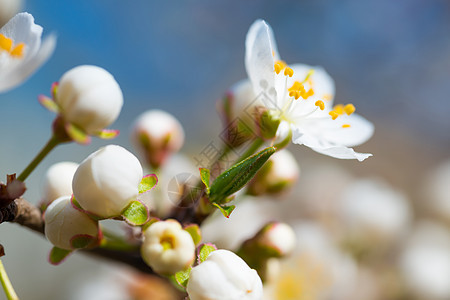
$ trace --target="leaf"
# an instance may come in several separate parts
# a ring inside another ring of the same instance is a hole
[[[149,174],[145,176],[144,176],[141,181],[138,187],[139,191],[139,195],[140,194],[144,193],[150,190],[155,186],[157,185],[158,181],[158,179],[156,175],[154,174]]]
[[[277,149],[274,147],[269,147],[259,152],[236,164],[218,176],[211,185],[210,192],[210,200],[214,203],[222,203],[229,196],[233,194],[242,188],[254,177],[257,172]]]
[[[230,218],[229,217],[234,210],[235,209],[235,205],[228,206],[222,205],[215,203],[212,204],[219,209],[226,218]]]
[[[44,95],[39,95],[38,98],[39,103],[45,108],[50,111],[53,112],[58,113],[59,111],[59,106],[50,98]]]
[[[49,255],[49,262],[53,265],[57,265],[61,263],[67,256],[73,252],[72,250],[68,250],[59,248],[57,247],[53,247]]]
[[[186,289],[187,285],[191,271],[192,271],[192,267],[190,267],[185,270],[181,271],[178,272],[174,275],[176,283],[182,287]]]
[[[199,168],[200,172],[201,181],[202,181],[206,188],[207,193],[209,194],[210,188],[210,170],[206,168]]]
[[[112,139],[118,136],[120,132],[119,130],[107,129],[103,129],[103,130],[97,133],[96,134],[97,137],[103,139]]]
[[[197,263],[200,264],[204,262],[213,251],[217,250],[217,248],[214,244],[206,243],[208,244],[203,244],[198,247],[197,250]]]
[[[187,226],[183,229],[186,231],[190,234],[193,240],[195,245],[198,245],[201,241],[202,236],[201,235],[201,231],[198,225],[196,224],[192,224]]]
[[[70,242],[72,247],[76,249],[79,249],[86,248],[94,244],[98,241],[96,237],[89,235],[83,234],[79,234],[81,235],[75,235],[75,236],[71,238]]]
[[[70,123],[65,123],[65,128],[66,132],[70,138],[74,141],[79,144],[85,145],[90,144],[91,140],[90,136],[81,129],[75,125]]]
[[[145,224],[149,219],[149,211],[148,209],[142,202],[138,201],[132,201],[125,209],[122,213],[122,215],[127,223],[134,226],[139,226]]]

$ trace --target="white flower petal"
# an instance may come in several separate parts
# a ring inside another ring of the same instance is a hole
[[[251,26],[246,38],[246,53],[245,62],[247,73],[253,85],[254,90],[257,95],[264,91],[270,93],[270,90],[274,88],[275,73],[274,70],[274,62],[278,55],[273,34],[269,25],[264,20],[256,20]]]
[[[39,49],[41,41],[41,36],[43,31],[42,27],[34,23],[34,18],[31,14],[27,13],[19,13],[0,29],[0,33],[14,41],[14,44],[23,43],[26,45],[27,56],[35,53]]]
[[[293,128],[293,136],[292,140],[294,144],[304,145],[310,148],[319,153],[333,157],[341,159],[357,159],[358,161],[362,161],[371,156],[373,154],[363,153],[357,153],[351,148],[341,145],[334,144],[324,139],[317,136],[302,132],[297,128]]]

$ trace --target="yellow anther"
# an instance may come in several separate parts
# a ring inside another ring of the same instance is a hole
[[[0,34],[0,49],[5,51],[10,52],[12,47],[13,42],[12,39],[6,37],[2,34]]]
[[[333,97],[333,95],[331,94],[324,94],[322,98],[326,101],[328,101],[332,99]]]
[[[294,73],[292,69],[290,67],[286,67],[284,73],[285,77],[286,76],[292,77]]]
[[[24,43],[20,43],[10,52],[12,56],[18,57],[22,57],[23,56],[23,52],[25,45]]]
[[[275,53],[273,49],[272,52],[272,56],[275,57]]]
[[[311,87],[308,91],[309,92],[304,92],[302,95],[303,98],[305,99],[309,98],[309,97],[314,95],[314,91]]]
[[[347,104],[346,106],[345,104],[344,110],[347,115],[350,115],[356,110],[354,105],[352,104]]]
[[[336,111],[332,110],[334,111],[330,111],[329,114],[332,118],[334,121],[339,115]]]
[[[321,100],[319,100],[315,102],[316,107],[317,106],[322,110],[326,109],[325,108],[325,105],[323,101]]]
[[[349,128],[352,126],[349,124],[344,124],[343,123],[342,128]]]
[[[341,104],[336,105],[333,109],[333,111],[335,111],[338,115],[342,115],[344,112],[344,106]]]
[[[286,67],[286,63],[280,60],[278,61],[276,61],[274,65],[274,69],[277,74],[279,74],[283,68],[284,69]]]
[[[300,96],[301,95],[299,91],[290,91],[289,94],[290,97],[293,97],[297,100]]]

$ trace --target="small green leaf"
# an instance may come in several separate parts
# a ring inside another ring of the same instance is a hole
[[[65,128],[66,132],[72,140],[79,144],[85,145],[89,144],[91,140],[90,136],[81,129],[75,125],[70,123],[65,123]]]
[[[192,268],[193,267],[190,267],[185,270],[177,272],[174,276],[175,278],[176,283],[182,287],[186,289],[187,285]]]
[[[134,226],[139,226],[144,224],[148,221],[149,217],[149,213],[148,209],[142,202],[138,201],[132,201],[125,209],[122,213],[122,215],[126,222]]]
[[[67,256],[73,252],[72,250],[67,250],[56,247],[53,247],[51,251],[50,250],[49,261],[52,265],[57,265],[61,263]]]
[[[71,244],[73,248],[78,249],[86,248],[98,242],[97,238],[90,235],[75,235],[70,241]]]
[[[235,209],[235,205],[228,206],[222,205],[215,203],[212,204],[219,209],[226,218],[230,218],[229,217],[234,210]]]
[[[38,98],[39,103],[45,108],[50,111],[53,112],[57,113],[59,112],[59,108],[57,104],[50,98],[44,95],[39,95]]]
[[[201,181],[202,181],[206,188],[207,193],[209,194],[210,186],[210,170],[206,168],[199,168],[200,172]]]
[[[158,179],[156,175],[154,174],[149,174],[145,176],[144,176],[141,181],[138,187],[139,191],[139,195],[140,194],[144,193],[152,189],[158,183]]]
[[[201,236],[201,231],[198,225],[196,224],[192,224],[187,226],[183,229],[186,231],[190,234],[193,240],[195,245],[197,245],[201,242],[202,234]]]
[[[97,133],[96,134],[97,137],[103,139],[112,139],[118,136],[119,134],[119,130],[105,129],[103,129],[103,130]]]
[[[276,150],[274,147],[268,147],[231,167],[218,176],[211,185],[210,192],[210,201],[216,203],[223,203],[225,199],[245,186],[255,175],[258,171]]]
[[[142,228],[142,231],[144,231],[153,224],[162,220],[158,219],[160,218],[151,217],[148,222],[145,223]]]
[[[213,251],[217,250],[217,248],[214,244],[206,243],[208,244],[203,244],[198,247],[197,250],[197,263],[200,264],[204,262]]]

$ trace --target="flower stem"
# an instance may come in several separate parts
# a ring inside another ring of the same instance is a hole
[[[264,144],[264,140],[260,138],[256,138],[252,144],[246,151],[243,155],[241,155],[239,159],[235,162],[240,162],[253,154]]]
[[[1,260],[0,261],[0,280],[8,300],[20,300],[15,292],[13,287],[9,279],[3,264]]]
[[[128,252],[138,251],[139,249],[139,245],[135,244],[131,244],[127,242],[127,241],[111,232],[104,230],[102,230],[104,237],[101,242],[100,247],[101,248],[112,250]]]
[[[52,136],[44,147],[37,155],[33,160],[22,172],[18,177],[17,179],[23,182],[26,180],[26,179],[32,172],[37,166],[49,153],[49,152],[62,142],[54,135],[52,135]]]

